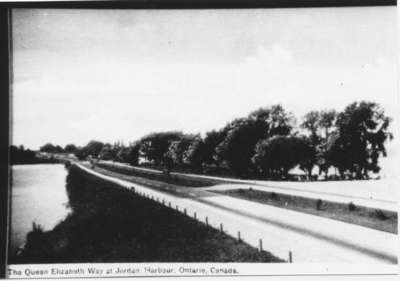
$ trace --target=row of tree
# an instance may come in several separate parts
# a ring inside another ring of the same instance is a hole
[[[35,163],[37,160],[35,152],[29,149],[25,149],[25,147],[21,145],[21,146],[10,145],[10,162],[12,165],[17,164],[26,164]]]
[[[205,137],[173,131],[152,133],[126,146],[120,143],[107,144],[97,141],[91,141],[85,147],[73,149],[78,158],[83,159],[89,156],[107,160],[121,161],[137,166],[140,159],[156,166],[163,166],[168,171],[174,167],[187,167],[200,172],[209,167],[224,167],[239,177],[288,178],[290,170],[298,166],[310,178],[315,177],[315,168],[318,168],[318,174],[328,176],[328,171],[332,168],[342,178],[360,179],[367,178],[373,173],[377,173],[380,169],[378,161],[380,156],[386,156],[385,142],[393,136],[388,130],[391,121],[377,103],[369,102],[353,102],[340,113],[333,110],[311,111],[303,117],[298,127],[295,126],[296,121],[292,113],[288,112],[280,105],[276,105],[259,109],[244,117],[233,120],[220,129],[207,132]]]
[[[56,159],[50,156],[51,157],[41,157],[36,153],[38,152],[28,149],[27,149],[22,145],[18,146],[12,145],[10,147],[10,165],[29,164],[50,163],[56,163],[60,162]]]
[[[54,145],[51,143],[46,143],[46,144],[40,147],[39,151],[49,153],[73,153],[77,152],[78,148],[78,147],[73,144],[69,144],[64,147],[64,148],[58,145]]]

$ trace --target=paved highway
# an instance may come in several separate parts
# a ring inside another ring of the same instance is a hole
[[[288,260],[289,252],[292,252],[293,262],[298,263],[307,263],[311,262],[326,263],[357,264],[361,263],[380,264],[397,264],[397,252],[398,244],[397,235],[329,219],[293,211],[213,193],[206,190],[197,188],[177,187],[172,193],[166,189],[162,191],[156,190],[114,177],[106,176],[81,165],[77,164],[81,168],[106,180],[117,183],[128,188],[134,188],[139,195],[152,198],[162,204],[169,206],[205,222],[207,217],[208,224],[218,229],[222,226],[224,232],[234,237],[238,237],[238,231],[243,240],[254,247],[259,247],[261,238],[262,248],[283,259]]]
[[[379,180],[337,181],[299,182],[277,181],[245,180],[229,178],[201,175],[195,174],[177,173],[173,172],[172,175],[190,178],[198,178],[213,180],[222,184],[210,187],[204,189],[220,190],[244,188],[246,189],[250,187],[254,189],[292,195],[329,201],[342,203],[346,204],[352,202],[357,205],[362,206],[397,212],[399,197],[397,185],[395,180]],[[157,170],[139,167],[134,167],[135,169],[152,173],[162,173]],[[133,168],[133,167],[122,163],[107,161],[103,161],[106,163],[119,166]]]

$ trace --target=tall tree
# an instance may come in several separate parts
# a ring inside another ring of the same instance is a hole
[[[315,156],[315,150],[308,139],[304,137],[290,136],[274,136],[274,137],[258,142],[255,150],[256,152],[252,159],[258,169],[264,176],[276,178],[287,178],[290,170],[300,164],[300,168],[305,170],[310,177],[313,165],[313,159]]]
[[[10,164],[14,165],[19,164],[28,164],[40,162],[40,158],[39,160],[36,156],[36,152],[29,149],[25,149],[23,145],[19,146],[19,147],[12,145],[10,147]]]
[[[114,160],[114,153],[112,145],[108,143],[104,144],[101,150],[98,155],[100,159],[105,160]]]
[[[391,119],[385,115],[384,111],[377,103],[361,101],[363,102],[355,102],[346,107],[345,110],[338,115],[337,122],[338,132],[330,143],[329,150],[329,157],[332,162],[339,170],[342,176],[346,173],[353,178],[361,179],[362,178],[369,178],[369,172],[377,173],[380,169],[378,161],[380,156],[386,156],[385,141],[392,139],[392,135],[389,131],[389,127]]]
[[[205,160],[207,156],[208,158],[207,152],[207,148],[204,141],[200,138],[197,138],[192,142],[188,148],[186,155],[186,161],[191,167],[200,172],[202,172],[203,165],[206,161]]]
[[[81,149],[79,150],[75,153],[79,160],[80,159],[86,159],[86,157],[90,156],[96,158],[97,158],[104,145],[102,142],[94,140],[91,140],[88,144]]]
[[[265,137],[271,137],[277,135],[288,135],[292,131],[295,121],[295,119],[292,113],[286,111],[282,106],[278,104],[269,107],[261,108],[249,114],[248,119],[255,121],[257,125],[265,132]]]
[[[46,143],[45,145],[41,146],[39,150],[42,152],[53,153],[63,153],[64,151],[62,147],[58,145],[54,145],[51,143]]]
[[[139,156],[140,144],[136,142],[131,144],[127,147],[121,146],[119,150],[116,155],[116,160],[121,162],[128,163],[133,166],[137,166],[139,163]]]
[[[332,135],[335,133],[336,129],[335,123],[337,118],[337,114],[335,110],[323,110],[321,111],[310,111],[303,117],[303,121],[300,126],[307,131],[310,140],[312,144],[316,149],[317,153],[314,164],[318,165],[320,175],[323,171],[327,178],[328,171],[331,164],[328,160],[327,155],[327,150],[328,142]]]
[[[223,130],[212,130],[214,131],[207,132],[205,137],[204,140],[203,150],[204,162],[206,164],[213,165],[211,164],[219,165],[220,163],[219,158],[218,160],[216,149],[221,142],[225,139],[226,135],[227,132]]]
[[[173,131],[171,132],[165,132],[153,133],[148,135],[144,137],[140,140],[140,154],[146,159],[156,165],[164,164],[164,163],[167,158],[166,152],[167,152],[172,141],[176,141],[182,138],[183,134],[180,132]]]
[[[319,132],[320,130],[321,113],[322,112],[313,110],[313,111],[308,112],[303,118],[303,122],[301,123],[300,127],[307,130],[310,135],[310,139],[314,146],[316,146],[320,145],[321,140],[321,136]]]
[[[277,135],[287,135],[291,132],[294,122],[294,118],[291,113],[287,113],[281,105],[275,105],[273,106],[259,109],[251,113],[245,118],[236,119],[225,127],[226,137],[223,142],[219,145],[217,149],[219,157],[223,159],[234,173],[240,176],[255,172],[252,160],[251,159],[254,154],[256,144],[261,140]]]
[[[234,173],[239,176],[245,176],[250,173],[251,173],[252,167],[251,157],[253,156],[256,143],[264,136],[265,132],[258,127],[255,121],[246,119],[242,119],[241,122],[237,122],[236,126],[230,129],[225,139],[217,148],[218,157],[223,160]]]
[[[172,160],[172,164],[177,165],[181,165],[185,164],[189,147],[194,141],[200,137],[199,135],[182,135],[180,139],[171,142],[167,152],[165,156],[171,159]]]
[[[64,151],[67,153],[75,153],[78,149],[76,145],[72,144],[68,144],[64,147]]]

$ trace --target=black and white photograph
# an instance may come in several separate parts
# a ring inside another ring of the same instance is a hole
[[[127,9],[15,8],[11,9],[10,182],[8,260],[10,278],[148,276],[209,276],[317,273],[397,274],[398,268],[398,197],[400,152],[397,6],[373,6],[369,7],[332,7],[233,9]]]

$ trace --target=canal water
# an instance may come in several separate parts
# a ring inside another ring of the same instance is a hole
[[[45,230],[51,230],[59,222],[66,217],[69,211],[66,206],[68,199],[65,186],[66,182],[67,171],[62,164],[37,164],[33,165],[12,165],[12,172],[11,195],[11,226],[10,247],[10,256],[13,256],[16,251],[25,241],[27,233],[32,230],[32,226],[33,222],[40,225]]]

